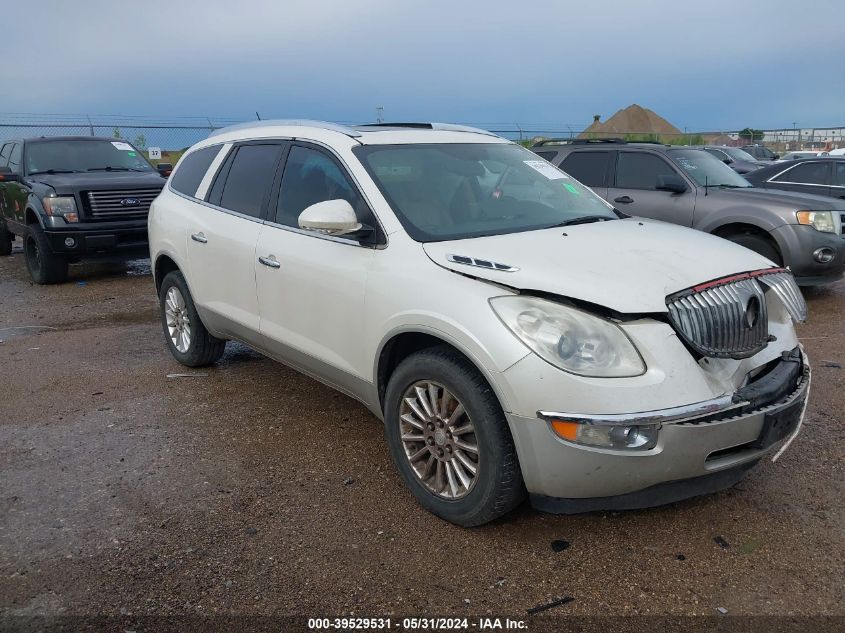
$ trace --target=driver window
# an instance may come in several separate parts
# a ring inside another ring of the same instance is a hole
[[[676,175],[675,171],[661,158],[653,154],[630,152],[620,152],[618,157],[616,177],[616,188],[622,188],[655,190],[658,176]]]
[[[295,145],[291,149],[285,165],[276,212],[276,223],[286,226],[299,228],[298,217],[306,208],[316,203],[336,199],[344,199],[351,204],[360,221],[368,222],[369,212],[365,202],[355,187],[341,170],[337,163],[322,152],[314,149]]]

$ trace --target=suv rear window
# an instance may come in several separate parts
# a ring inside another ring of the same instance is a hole
[[[197,190],[209,167],[220,151],[222,146],[216,145],[194,151],[182,158],[171,180],[170,186],[175,190],[188,196],[195,197]]]
[[[256,218],[260,217],[262,206],[271,185],[282,150],[282,146],[278,144],[241,145],[231,162],[220,196],[218,206]]]
[[[813,184],[824,185],[828,184],[828,162],[820,161],[822,162],[807,162],[797,165],[773,179],[776,182],[788,182],[806,184]]]
[[[606,181],[606,176],[610,153],[608,152],[575,152],[566,157],[560,168],[580,182],[591,187],[597,187],[604,186]]]

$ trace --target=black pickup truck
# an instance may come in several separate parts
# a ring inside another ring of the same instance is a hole
[[[155,170],[134,146],[120,139],[93,137],[42,137],[4,141],[0,147],[0,255],[10,255],[15,235],[23,237],[26,262],[32,279],[39,284],[59,283],[66,280],[69,263],[92,258],[107,258],[129,259],[148,256],[147,216],[150,205],[163,187],[171,165],[161,164]]]

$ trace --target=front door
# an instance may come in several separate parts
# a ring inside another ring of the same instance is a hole
[[[283,143],[250,143],[235,146],[221,168],[207,196],[207,204],[197,203],[197,209],[188,221],[187,242],[191,290],[207,324],[217,333],[253,343],[259,339],[259,320],[254,267],[256,247],[271,186],[283,149]]]
[[[364,327],[364,299],[368,270],[379,251],[354,239],[328,236],[298,228],[298,218],[304,209],[317,202],[345,198],[353,207],[361,222],[374,226],[372,213],[357,188],[338,161],[323,149],[303,144],[293,144],[286,160],[279,193],[273,197],[275,203],[260,234],[254,263],[257,287],[261,330],[265,347],[275,356],[327,381],[348,393],[362,395],[372,375],[372,358],[365,357],[362,342]]]
[[[686,180],[666,159],[655,153],[636,151],[619,151],[616,162],[615,178],[608,190],[607,200],[616,207],[627,214],[665,221],[689,227],[693,226],[693,215],[695,207],[696,190],[693,186],[683,193],[675,193],[656,189],[658,176],[678,176]]]

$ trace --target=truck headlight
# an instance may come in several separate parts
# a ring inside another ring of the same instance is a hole
[[[530,296],[504,296],[490,299],[490,305],[501,320],[521,341],[539,356],[556,367],[574,374],[591,377],[630,377],[644,374],[646,367],[638,351],[620,327],[608,320],[558,303]]]
[[[78,215],[75,203],[74,197],[70,196],[49,196],[42,199],[44,207],[48,215],[63,217],[67,222],[72,223],[78,222]]]
[[[812,211],[802,210],[796,212],[797,219],[799,224],[812,226],[818,231],[823,232],[836,233],[836,229],[832,211]]]

